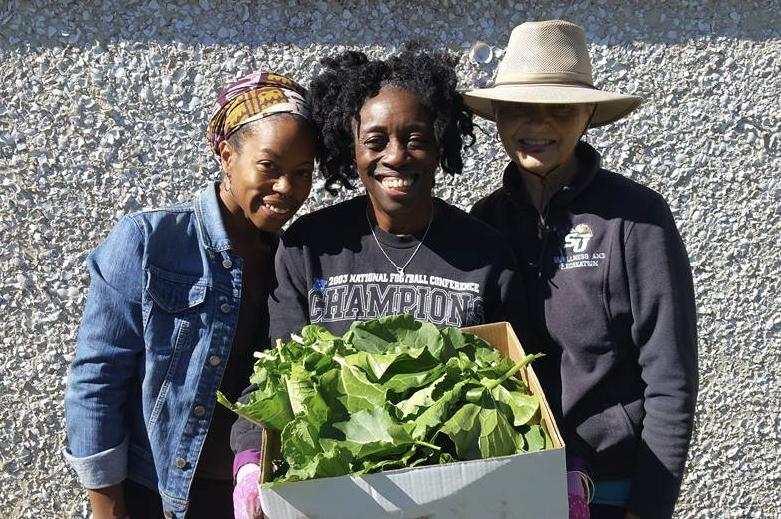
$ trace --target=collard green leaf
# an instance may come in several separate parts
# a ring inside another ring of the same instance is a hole
[[[512,362],[507,358],[502,356],[499,351],[491,347],[485,347],[486,342],[478,338],[480,342],[478,347],[475,348],[475,363],[481,368],[489,368],[494,367],[499,369],[503,369],[503,364],[507,364],[509,365],[507,369],[512,366]]]
[[[513,369],[514,364],[510,359],[503,358],[492,364],[485,364],[479,365],[475,371],[475,374],[477,378],[481,379],[486,386],[490,380],[501,380],[507,372]]]
[[[455,446],[459,459],[463,460],[480,459],[479,442],[480,433],[478,415],[481,409],[478,405],[471,403],[467,403],[458,409],[442,426],[439,430],[439,433],[447,435]]]
[[[369,459],[364,459],[360,469],[355,474],[375,473],[386,470],[391,470],[401,468],[410,468],[423,461],[427,458],[419,453],[419,447],[413,444],[407,451],[400,455],[389,458]]]
[[[438,399],[414,420],[414,428],[411,435],[417,440],[427,439],[435,429],[439,428],[448,417],[452,415],[453,411],[461,401],[465,388],[469,381],[462,381],[455,384],[452,389],[443,392],[442,396]]]
[[[327,408],[325,411],[320,404],[315,398],[310,405],[318,414],[312,418],[316,423],[321,423],[341,421],[347,417],[349,413],[345,406],[342,404],[343,394],[340,388],[341,380],[340,373],[341,367],[333,369],[326,372],[320,377],[317,386],[317,394]],[[327,416],[325,420],[321,419],[323,415]]]
[[[217,392],[217,401],[251,422],[262,425],[270,430],[281,431],[294,417],[287,394],[284,389],[268,388],[268,391],[257,391],[250,393],[248,403],[239,402],[231,403],[221,392]]]
[[[362,351],[377,353],[398,353],[422,347],[428,349],[434,357],[439,358],[444,345],[444,341],[438,329],[432,324],[415,320],[411,315],[396,315],[370,321],[354,322],[344,336],[344,340]]]
[[[386,392],[381,386],[371,383],[366,377],[362,370],[342,360],[339,373],[339,389],[340,395],[338,398],[348,412],[355,413],[361,410],[372,410],[383,407],[386,401]]]
[[[332,422],[340,417],[338,413],[341,408],[328,403],[323,396],[324,392],[320,384],[315,384],[314,391],[303,400],[303,411],[302,415],[313,425],[318,428],[327,423]]]
[[[496,407],[488,408],[484,405],[478,416],[481,430],[479,445],[481,456],[483,458],[509,455],[517,453],[523,447],[523,438],[519,432],[513,428],[510,422],[504,414]]]
[[[417,390],[404,400],[400,401],[396,404],[396,408],[401,412],[401,418],[406,419],[412,419],[419,415],[422,411],[434,404],[442,395],[446,391],[453,388],[458,378],[446,372],[427,386]]]
[[[290,467],[299,468],[304,466],[321,452],[319,433],[316,427],[309,423],[305,417],[299,417],[287,424],[281,433],[282,447],[283,455]]]
[[[442,375],[441,377],[429,385],[416,391],[408,398],[397,403],[396,407],[400,412],[400,417],[405,419],[415,418],[422,410],[431,406],[435,402],[433,395],[438,383],[444,381],[446,375]]]
[[[292,411],[297,416],[305,412],[304,402],[307,398],[311,398],[315,392],[311,372],[307,371],[301,364],[292,364],[290,374],[285,376],[284,378]]]
[[[464,405],[449,419],[444,423],[439,432],[447,435],[455,445],[457,453],[460,459],[478,459],[515,454],[523,444],[523,439],[519,432],[515,430],[505,416],[495,406],[490,396],[485,396],[481,404],[468,403]]]
[[[468,343],[468,334],[457,328],[451,327],[441,328],[440,332],[447,348],[453,351],[463,350]]]
[[[278,355],[267,354],[266,352],[259,352],[266,356],[257,360],[254,366],[254,371],[250,378],[250,382],[256,385],[260,388],[266,388],[269,384],[273,384],[279,381],[281,374],[290,370],[290,364],[284,362],[279,359]]]
[[[373,382],[384,382],[394,375],[414,372],[427,371],[439,365],[438,360],[434,358],[425,347],[411,349],[405,353],[395,353],[387,354],[367,352],[359,352],[345,357],[346,361],[352,365],[361,368]]]
[[[469,359],[465,353],[461,352],[457,352],[455,356],[449,358],[445,363],[447,371],[451,373],[469,373],[470,376],[475,367],[474,363]]]
[[[332,355],[326,354],[316,351],[312,351],[304,357],[302,365],[303,364],[304,369],[314,375],[321,375],[326,371],[333,368],[334,364]]]
[[[375,353],[363,351],[358,352],[344,357],[347,362],[351,365],[359,368],[366,374],[368,379],[375,383],[379,381],[390,366],[398,359],[401,354],[392,353],[390,354]]]
[[[413,441],[409,430],[412,427],[403,425],[395,421],[385,409],[380,408],[371,410],[362,410],[352,415],[348,421],[334,424],[334,428],[343,432],[345,437],[342,445],[350,451],[356,459],[361,459],[371,456],[400,454],[406,450],[412,445]]]
[[[390,377],[379,385],[388,391],[398,395],[402,395],[409,391],[425,386],[429,384],[440,377],[446,370],[445,366],[439,365],[429,370],[420,372],[402,373],[398,373]]]
[[[335,477],[349,474],[352,470],[351,465],[352,457],[350,452],[345,448],[336,444],[332,449],[318,454],[304,465],[298,468],[290,467],[285,477],[281,480],[275,481],[275,483],[287,481],[295,481],[329,477]]]
[[[444,452],[439,455],[438,459],[438,463],[441,464],[449,463],[453,462],[458,461],[457,459],[453,457],[450,453],[446,452]]]
[[[441,332],[447,348],[464,354],[473,362],[495,356],[498,352],[488,343],[480,337],[474,334],[465,332],[457,328],[452,328],[443,328]]]
[[[504,387],[510,391],[514,391],[519,392],[526,394],[531,394],[531,393],[528,387],[521,378],[514,376],[506,379],[502,384]]]
[[[509,411],[504,414],[512,416],[512,422],[514,426],[518,427],[526,424],[535,416],[539,409],[539,401],[535,396],[522,393],[515,391],[509,391],[500,384],[490,391],[498,406],[505,405],[509,406]]]
[[[480,366],[485,365],[487,359],[498,354],[494,348],[481,338],[473,334],[467,333],[455,328],[446,328],[441,331],[446,344],[446,348],[451,348],[466,357],[472,362],[478,363]]]
[[[523,434],[525,441],[525,450],[529,452],[539,451],[545,449],[548,439],[547,432],[539,425],[531,425]]]
[[[308,346],[295,340],[284,343],[278,339],[275,348],[268,351],[278,356],[281,362],[280,366],[286,371],[289,369],[289,365],[303,359],[310,351]]]
[[[332,342],[338,340],[339,338],[331,333],[321,325],[315,324],[305,325],[301,332],[301,336],[305,344],[310,345],[317,342]]]

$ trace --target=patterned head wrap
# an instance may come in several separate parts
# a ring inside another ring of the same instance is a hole
[[[214,154],[219,154],[219,144],[230,137],[234,132],[244,125],[275,113],[292,113],[308,119],[310,111],[305,99],[306,90],[288,77],[270,72],[257,71],[239,79],[227,87],[218,97],[213,107],[207,130],[206,138]]]

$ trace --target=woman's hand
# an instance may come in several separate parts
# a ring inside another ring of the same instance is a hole
[[[258,465],[250,463],[242,466],[238,471],[236,477],[236,483],[233,493],[233,502],[235,519],[262,519],[263,515],[260,507],[259,486],[259,481],[260,469]]]
[[[638,516],[633,513],[629,511],[627,511],[625,515],[625,519],[639,519],[639,516]]]
[[[93,519],[124,519],[128,517],[124,497],[124,484],[121,483],[100,489],[91,489],[87,491],[93,514]]]

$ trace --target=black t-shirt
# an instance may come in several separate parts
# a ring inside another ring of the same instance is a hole
[[[401,237],[385,232],[375,224],[372,229],[366,215],[368,199],[362,196],[302,217],[284,234],[275,262],[277,285],[269,298],[270,338],[287,338],[308,323],[319,323],[337,336],[343,334],[353,322],[400,314],[411,314],[417,319],[438,325],[460,327],[500,321],[516,321],[515,315],[522,315],[518,306],[522,300],[512,252],[495,230],[455,207],[436,198],[434,215],[429,231]]]
[[[277,284],[269,298],[270,337],[286,339],[311,322],[320,324],[336,335],[342,335],[354,321],[373,319],[389,315],[408,314],[437,325],[461,327],[509,320],[522,342],[526,334],[523,286],[515,271],[515,261],[511,250],[497,231],[455,207],[435,198],[434,216],[428,233],[399,237],[385,232],[375,225],[373,234],[366,216],[367,198],[363,196],[300,217],[282,237],[275,261]],[[235,453],[260,448],[261,429],[240,417],[232,428],[231,447]],[[398,266],[405,266],[402,276],[382,251]]]

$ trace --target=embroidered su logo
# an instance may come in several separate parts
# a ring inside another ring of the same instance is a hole
[[[565,237],[565,242],[564,247],[571,250],[575,253],[579,253],[585,251],[589,241],[593,235],[592,229],[587,224],[577,224]]]

